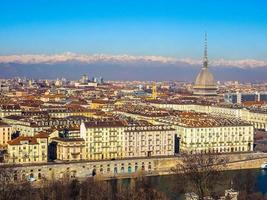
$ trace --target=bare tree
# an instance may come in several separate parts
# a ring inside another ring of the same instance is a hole
[[[84,200],[107,200],[111,199],[108,190],[108,186],[106,181],[101,181],[91,177],[81,183],[81,199]]]
[[[31,185],[27,182],[22,180],[18,180],[19,175],[14,166],[6,165],[0,167],[0,200],[4,200],[28,199],[30,198],[26,198],[32,195]]]
[[[16,190],[16,187],[14,183],[14,169],[10,167],[5,166],[1,166],[0,171],[0,200],[10,200],[14,199],[14,194]]]
[[[180,161],[177,165],[172,171],[179,174],[177,181],[180,187],[180,190],[184,192],[193,192],[198,195],[200,200],[203,200],[205,196],[213,196],[216,200],[218,193],[217,188],[223,180],[223,176],[221,172],[225,169],[227,162],[227,158],[221,155],[217,154],[208,153],[206,154],[182,154]]]
[[[151,179],[143,174],[139,174],[137,177],[130,180],[130,184],[120,186],[118,191],[116,195],[116,200],[155,200],[153,199],[160,200],[166,200],[168,199],[166,195],[162,192],[160,191],[152,184]]]
[[[117,179],[110,181],[101,180],[94,177],[89,178],[81,182],[75,179],[70,178],[67,172],[63,174],[62,178],[58,180],[53,179],[51,180],[43,179],[33,184],[26,180],[25,181],[13,180],[17,171],[10,167],[4,167],[0,169],[0,200],[26,200],[30,199],[39,200],[155,200],[166,200],[168,199],[165,194],[156,189],[149,178],[143,175],[130,179],[131,184],[125,184],[125,182]]]

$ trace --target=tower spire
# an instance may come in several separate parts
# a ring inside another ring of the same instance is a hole
[[[203,68],[208,68],[208,54],[207,39],[207,33],[205,32],[204,47],[204,53],[203,64]]]

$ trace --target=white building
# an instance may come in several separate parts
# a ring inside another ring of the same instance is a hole
[[[199,153],[205,153],[210,152],[219,153],[238,152],[242,152],[253,151],[254,130],[253,126],[240,120],[217,117],[199,113],[187,112],[181,112],[180,116],[174,117],[168,117],[160,121],[172,125],[176,128],[178,136],[180,137],[180,150],[184,152]]]
[[[236,118],[247,122],[251,124],[257,129],[261,129],[267,131],[267,110],[261,109],[248,109],[237,106],[233,106],[229,105],[230,106],[222,105],[207,105],[189,104],[179,103],[175,104],[169,103],[153,103],[152,105],[156,107],[170,109],[184,111],[191,111],[210,114],[219,116],[224,117]]]

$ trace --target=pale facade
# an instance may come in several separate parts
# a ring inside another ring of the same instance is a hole
[[[176,131],[169,126],[155,125],[157,126],[132,126],[126,125],[119,121],[109,122],[99,122],[81,123],[81,138],[84,138],[85,142],[87,159],[91,160],[110,159],[118,159],[132,157],[140,157],[163,156],[169,156],[174,155],[174,138]]]
[[[7,147],[7,143],[10,139],[11,140],[12,131],[12,127],[9,125],[5,123],[1,122],[0,123],[0,149],[6,149]]]
[[[86,158],[85,153],[85,143],[84,139],[80,138],[53,138],[53,142],[56,142],[56,158],[57,160],[68,161],[78,161],[83,160]]]
[[[251,124],[257,129],[261,129],[267,131],[267,113],[263,112],[251,111],[247,109],[238,107],[233,107],[213,106],[208,105],[188,104],[160,104],[154,103],[151,105],[161,108],[171,109],[183,111],[192,111],[210,114],[217,115],[225,117],[237,118],[245,121]]]
[[[39,134],[34,137],[32,137],[20,136],[15,139],[8,142],[8,158],[7,162],[11,164],[15,164],[34,163],[43,163],[47,162],[48,158],[48,150],[47,135],[43,134]]]
[[[81,124],[81,133],[80,137],[85,140],[86,159],[90,160],[109,159],[116,159],[125,157],[124,144],[124,130],[125,126],[122,122],[118,121],[105,122],[97,121],[95,122],[86,122]]]
[[[169,156],[174,155],[174,138],[176,131],[169,126],[155,125],[157,126],[130,126],[126,128],[125,133],[125,157],[141,157],[162,156]]]
[[[248,123],[241,120],[236,119],[232,118],[225,118],[217,116],[209,115],[201,113],[189,112],[181,112],[176,116],[166,117],[166,118],[159,120],[163,123],[171,125],[175,128],[180,139],[180,150],[185,152],[200,153],[205,153],[209,152],[218,153],[243,152],[253,151],[254,133],[254,127]]]
[[[11,125],[13,129],[13,131],[19,131],[21,135],[28,136],[33,136],[39,132],[45,130],[52,128],[50,127],[55,127],[59,126],[64,127],[76,125],[79,126],[79,125],[83,119],[82,117],[77,117],[57,118],[28,118],[24,116],[11,116],[3,118],[3,121]]]
[[[0,108],[0,117],[4,117],[12,115],[21,115],[22,112],[20,107],[17,105],[1,105]]]
[[[181,151],[185,151],[195,153],[206,153],[208,152],[219,153],[242,152],[253,151],[253,134],[254,136],[253,126],[244,126],[222,127],[200,127],[196,128],[188,127],[176,126],[178,134],[179,134],[181,143],[180,142],[180,147]]]
[[[89,110],[84,109],[84,110],[77,111],[63,110],[53,110],[49,112],[49,116],[53,118],[63,118],[71,116],[80,116],[89,117],[93,117],[95,113],[95,111]]]
[[[255,128],[260,129],[267,131],[267,113],[255,112],[250,111],[249,113],[247,110],[247,113],[243,112],[243,114],[242,119],[243,117],[245,121],[247,116],[247,121],[249,121]]]

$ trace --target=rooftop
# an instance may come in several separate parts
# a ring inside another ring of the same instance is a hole
[[[104,127],[122,127],[127,126],[127,122],[120,120],[108,120],[104,121],[104,120],[99,121],[101,120],[97,121],[84,122],[86,128]]]
[[[37,139],[38,138],[47,138],[48,136],[49,135],[45,136],[44,133],[40,133],[34,136],[35,137],[27,136],[20,136],[12,140],[8,141],[8,144],[11,145],[21,145],[23,141],[27,141],[29,145],[34,145],[38,144]]]
[[[53,138],[51,139],[63,142],[82,142],[86,141],[82,138],[67,138],[55,137],[57,138]]]
[[[213,127],[222,127],[241,126],[253,126],[248,123],[238,119],[232,118],[224,118],[219,116],[215,116],[201,113],[191,112],[178,112],[180,113],[175,116],[173,116],[165,118],[162,120],[169,123],[187,127],[197,128],[204,127],[202,128]]]
[[[12,127],[10,125],[1,121],[0,122],[0,127]]]

